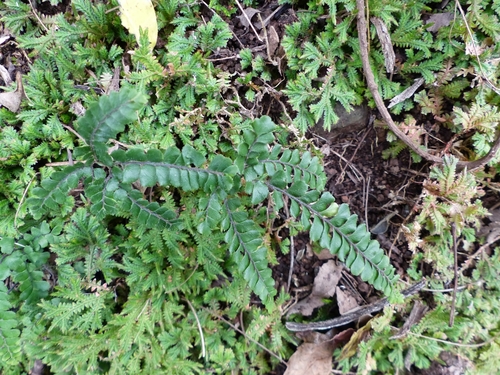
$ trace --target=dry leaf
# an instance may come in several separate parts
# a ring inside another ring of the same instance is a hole
[[[158,30],[156,14],[153,6],[151,0],[118,0],[120,7],[120,18],[123,26],[128,29],[130,33],[134,34],[138,43],[140,40],[140,29],[147,30],[151,49],[156,45]]]
[[[480,56],[486,49],[486,45],[484,43],[480,45],[478,43],[471,40],[467,40],[466,43],[466,47],[465,54],[468,55]]]
[[[371,17],[370,20],[374,25],[376,29],[379,40],[381,44],[382,49],[385,61],[385,64],[387,73],[393,73],[395,64],[395,55],[392,44],[391,38],[387,28],[383,20],[377,17]]]
[[[343,290],[337,286],[336,291],[338,307],[339,307],[339,313],[342,315],[346,314],[346,313],[359,307],[359,305],[355,297],[349,290],[350,289]]]
[[[288,363],[288,367],[284,375],[326,375],[331,373],[332,367],[332,356],[335,349],[340,346],[349,341],[354,332],[352,327],[333,336],[333,330],[323,334],[313,331],[301,332],[296,335],[305,342],[299,346],[296,351],[291,357]]]
[[[327,335],[314,332],[315,335],[314,342],[305,342],[299,346],[294,354],[290,357],[285,375],[302,375],[306,374],[311,375],[329,375],[332,368],[332,356],[334,351],[337,346],[337,343]]]
[[[244,14],[235,17],[239,18],[241,24],[246,28],[250,27],[250,22],[252,18],[256,13],[260,13],[260,11],[256,9],[250,7],[243,10]]]
[[[411,97],[412,97],[415,92],[424,82],[424,78],[419,78],[414,81],[414,84],[406,89],[401,93],[396,96],[392,99],[391,100],[387,108],[391,108],[397,104]]]
[[[432,14],[427,21],[426,24],[432,24],[431,26],[426,29],[431,32],[435,32],[437,31],[442,27],[448,26],[453,20],[454,18],[454,14],[449,12],[444,12],[446,13],[442,13]]]
[[[269,55],[269,57],[268,55],[269,60],[273,60],[273,57],[279,45],[280,41],[279,37],[274,27],[270,25],[268,33],[269,51],[268,50]]]
[[[349,358],[356,354],[359,343],[365,340],[369,337],[371,329],[371,322],[369,322],[353,334],[350,339],[348,343],[343,347],[340,355],[340,359]]]
[[[4,44],[7,41],[11,38],[11,35],[3,35],[1,36],[0,37],[0,45]]]
[[[0,65],[0,75],[3,81],[5,86],[9,86],[12,82],[12,80],[8,71],[3,65]]]
[[[23,94],[23,89],[21,73],[19,70],[16,74],[16,86],[17,86],[15,91],[8,92],[4,92],[0,93],[0,105],[5,107],[12,112],[18,112]]]
[[[411,312],[409,317],[407,319],[404,324],[395,335],[392,336],[391,339],[400,339],[406,337],[411,327],[419,323],[420,321],[428,310],[428,307],[417,300],[414,305]]]
[[[310,295],[292,307],[287,314],[288,316],[292,314],[299,313],[305,316],[309,316],[313,313],[314,309],[324,305],[323,299],[332,297],[335,293],[335,289],[341,277],[343,266],[341,265],[337,265],[334,260],[330,260],[321,266],[317,276],[315,278],[312,291]]]
[[[74,113],[76,116],[80,117],[84,115],[86,111],[85,107],[82,105],[81,101],[77,101],[77,102],[71,104],[70,108],[70,112]]]

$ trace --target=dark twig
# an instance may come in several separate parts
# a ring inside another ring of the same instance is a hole
[[[457,241],[456,228],[454,223],[452,223],[451,226],[453,240],[454,270],[454,280],[452,300],[452,304],[450,312],[449,326],[452,327],[454,323],[455,308],[456,302],[456,297],[458,286],[458,274],[457,245]]]
[[[391,131],[400,139],[412,150],[421,157],[429,161],[439,164],[443,164],[443,160],[440,157],[433,155],[422,149],[409,138],[394,122],[380,95],[369,61],[368,44],[368,31],[365,13],[365,0],[356,0],[358,12],[357,19],[358,35],[360,46],[360,53],[362,61],[364,73],[368,87],[372,95],[378,109],[383,119]],[[489,153],[482,158],[474,161],[458,161],[458,167],[461,169],[466,168],[470,170],[476,169],[482,167],[494,158],[500,148],[500,135],[495,141]]]
[[[310,323],[304,323],[286,322],[286,328],[292,331],[296,332],[314,330],[324,330],[345,325],[356,321],[361,317],[381,310],[390,303],[387,298],[384,298],[369,305],[364,306],[341,316],[330,320]],[[420,282],[401,292],[405,298],[418,293],[425,285],[425,281],[420,281]]]

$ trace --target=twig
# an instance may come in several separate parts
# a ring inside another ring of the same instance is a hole
[[[202,349],[202,357],[205,358],[206,356],[206,350],[204,336],[200,321],[194,308],[191,303],[188,299],[184,299],[185,301],[189,306],[196,320],[198,328],[200,334]]]
[[[287,288],[286,292],[288,293],[290,289],[294,266],[295,258],[295,257],[294,236],[290,236],[290,265],[287,283]]]
[[[453,241],[454,268],[454,280],[452,300],[452,305],[450,311],[449,327],[453,327],[454,321],[455,309],[456,301],[456,297],[458,285],[458,263],[457,256],[458,258],[457,249],[457,239],[455,223],[452,223],[451,226]]]
[[[42,21],[38,15],[38,14],[34,6],[33,5],[31,0],[29,0],[29,3],[33,13],[35,16],[37,20],[40,24],[45,30],[48,34],[49,30]]]
[[[478,50],[477,46],[474,40],[472,32],[469,26],[464,12],[462,7],[459,2],[459,1],[456,0],[455,2],[460,12],[466,27],[474,49],[474,54],[477,60],[480,71],[482,75],[482,78],[487,82],[491,89],[497,93],[498,94],[500,94],[500,89],[495,86],[487,76],[484,71],[482,67],[482,65],[477,52]]]
[[[443,343],[454,346],[470,348],[476,348],[484,346],[489,344],[499,337],[500,335],[500,334],[496,334],[496,335],[481,343],[475,344],[465,344],[452,342],[423,335],[415,333],[414,333],[410,331],[409,334],[415,336]]]
[[[366,184],[363,184],[364,192],[364,209],[365,219],[365,223],[367,230],[368,231],[369,231],[368,214],[368,207],[369,191],[369,187],[371,178],[369,175],[368,178],[366,182]]]
[[[357,17],[358,34],[360,47],[360,53],[365,77],[367,81],[367,85],[372,95],[378,109],[383,119],[391,131],[400,139],[412,150],[421,157],[429,161],[439,164],[443,164],[443,160],[439,157],[431,154],[418,146],[396,125],[386,107],[380,94],[369,62],[367,30],[368,30],[365,15],[365,0],[356,0],[358,12]],[[488,154],[482,158],[474,161],[464,162],[466,161],[458,161],[457,165],[460,169],[465,168],[471,170],[479,168],[483,166],[493,159],[500,148],[500,135],[495,141]]]
[[[62,125],[63,127],[72,133],[82,141],[85,145],[87,144],[85,139],[77,132],[74,129],[67,125],[63,124]]]
[[[31,185],[39,173],[38,171],[32,178],[27,186],[24,191],[15,214],[14,221],[14,228],[18,229],[17,228],[17,219],[21,208],[23,204],[26,197],[28,191]]]
[[[381,310],[390,303],[387,298],[384,298],[376,302],[359,308],[342,316],[330,320],[308,323],[304,323],[286,322],[286,328],[292,331],[297,332],[313,330],[325,330],[345,325],[355,321],[364,315],[367,315]],[[425,281],[420,281],[420,282],[401,292],[404,297],[408,297],[419,292],[425,285]]]
[[[240,46],[243,50],[245,47],[238,37],[236,35],[234,31],[230,28],[230,30],[233,35],[240,45]],[[220,17],[205,1],[201,0],[199,1],[206,6],[212,13]]]

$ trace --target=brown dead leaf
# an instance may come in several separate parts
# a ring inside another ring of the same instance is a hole
[[[269,28],[268,35],[269,49],[268,54],[269,52],[269,57],[268,55],[269,60],[273,60],[274,55],[279,45],[280,41],[279,36],[274,27],[275,26],[270,26]]]
[[[431,32],[436,32],[441,28],[447,26],[452,22],[454,18],[454,14],[449,12],[444,12],[446,13],[440,13],[432,14],[427,21],[426,24],[432,24],[431,26],[426,29]]]
[[[359,305],[354,295],[347,289],[343,290],[337,286],[336,291],[337,301],[339,309],[339,313],[342,315],[346,314],[346,313],[359,307]]]
[[[332,330],[325,334],[318,333],[313,331],[303,332],[300,336],[305,342],[299,346],[296,351],[291,357],[288,363],[288,367],[284,375],[330,375],[332,368],[332,357],[334,350],[348,340],[352,335],[355,330],[349,329],[339,333],[332,338],[333,332]]]
[[[358,345],[363,341],[369,338],[371,330],[371,322],[369,322],[353,334],[350,339],[348,343],[343,347],[340,355],[340,359],[351,358],[357,351]]]
[[[335,293],[336,287],[341,277],[343,266],[337,263],[333,260],[330,260],[322,265],[316,277],[315,278],[312,291],[310,295],[304,299],[300,301],[290,309],[286,316],[288,316],[292,314],[299,313],[305,316],[309,316],[313,313],[314,309],[324,305],[323,298],[331,298]]]
[[[384,22],[381,18],[375,17],[371,17],[370,19],[376,29],[378,38],[380,42],[385,61],[385,64],[387,73],[393,73],[395,65],[395,55],[390,35],[386,26]]]
[[[2,79],[4,82],[5,86],[9,86],[12,82],[12,80],[10,74],[6,68],[2,65],[0,65],[0,75]]]
[[[252,18],[256,13],[260,13],[260,11],[256,9],[249,7],[243,10],[243,12],[245,13],[240,16],[236,16],[240,21],[241,24],[246,28],[250,27],[250,22]]]
[[[16,74],[16,90],[9,92],[4,92],[0,93],[0,105],[5,107],[12,112],[18,112],[23,94],[23,89],[21,72],[19,70]]]

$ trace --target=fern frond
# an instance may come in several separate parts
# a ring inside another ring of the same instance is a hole
[[[0,287],[0,360],[1,366],[9,366],[13,367],[18,366],[21,358],[21,352],[22,348],[20,344],[20,331],[18,328],[19,322],[15,312],[11,310],[13,307],[9,301],[9,295],[8,290],[4,282],[0,282]]]
[[[181,151],[175,147],[168,148],[163,154],[158,150],[151,149],[146,153],[139,149],[131,149],[126,152],[119,150],[115,151],[112,155],[116,165],[124,170],[121,178],[124,183],[132,183],[139,180],[144,187],[153,186],[158,183],[162,186],[173,186],[188,191],[202,189],[206,192],[210,192],[219,187],[229,190],[233,185],[232,177],[236,171],[231,160],[220,155],[215,156],[206,169],[202,167],[206,162],[203,155],[187,144]],[[120,171],[115,171],[120,174]]]
[[[89,177],[92,172],[92,168],[85,164],[81,163],[66,168],[62,171],[53,173],[50,178],[42,180],[40,187],[33,189],[32,193],[32,197],[28,198],[27,203],[31,213],[35,219],[39,219],[51,210],[57,210],[59,206],[65,203],[69,199],[68,194],[70,190],[75,188],[82,177]]]
[[[136,190],[127,188],[123,189],[124,185],[121,189],[117,190],[113,196],[119,201],[122,201],[122,210],[131,213],[138,223],[150,228],[157,228],[162,229],[166,227],[168,228],[174,225],[178,222],[176,213],[166,208],[161,206],[156,202],[150,202],[144,199],[142,193]]]
[[[300,212],[300,220],[305,229],[309,229],[310,240],[317,242],[323,247],[329,249],[332,254],[336,254],[342,262],[344,262],[351,273],[361,278],[389,296],[392,291],[392,286],[397,279],[394,268],[390,263],[389,258],[385,255],[378,242],[370,239],[370,235],[364,224],[357,225],[357,215],[351,215],[348,206],[343,204],[337,208],[332,195],[324,192],[318,200],[318,192],[307,191],[307,185],[296,182],[287,189],[276,186],[277,179],[267,184],[269,188],[288,198],[292,202],[296,201],[295,209],[292,203],[290,213],[293,217],[298,217]]]
[[[115,138],[118,133],[124,131],[125,125],[132,121],[136,118],[136,111],[144,106],[147,99],[146,95],[136,90],[129,88],[125,88],[118,92],[114,92],[107,96],[101,97],[99,101],[90,105],[84,116],[79,119],[77,129],[79,133],[85,140],[87,144],[91,149],[95,160],[107,165],[111,165],[111,159],[108,154],[106,144],[110,139]]]
[[[234,210],[241,205],[238,198],[234,198],[224,202],[225,218],[221,227],[225,232],[224,240],[229,246],[230,253],[242,276],[246,280],[253,292],[259,296],[263,302],[269,301],[268,299],[276,294],[270,268],[268,267],[267,256],[268,250],[263,242],[262,229],[256,225],[254,221],[249,219],[248,212]]]

